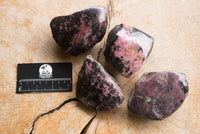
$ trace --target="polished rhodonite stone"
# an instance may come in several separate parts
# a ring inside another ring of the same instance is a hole
[[[94,46],[94,45],[100,41],[101,41],[105,34],[107,26],[107,9],[103,7],[93,7],[86,9],[67,16],[60,16],[53,18],[50,24],[51,29],[52,31],[53,37],[57,43],[58,44],[67,52],[68,52],[72,55],[77,55],[88,50]]]
[[[85,60],[79,73],[78,78],[76,90],[76,96],[85,104],[99,111],[105,110],[106,111],[111,111],[118,107],[122,102],[124,100],[124,96],[121,91],[120,87],[118,85],[117,81],[110,75],[106,72],[102,66],[89,55]]]
[[[188,83],[184,74],[183,73],[175,72],[151,72],[149,73],[145,73],[136,83],[134,88],[128,101],[128,109],[135,114],[138,115],[146,117],[150,119],[157,120],[161,120],[169,116],[177,110],[182,104],[186,97],[188,93],[189,88],[188,87]]]
[[[148,56],[152,48],[153,44],[153,38],[148,35],[145,33],[137,29],[127,25],[123,24],[114,27],[110,32],[107,39],[106,50],[105,48],[104,54],[107,60],[112,62],[113,65],[123,76],[128,77],[139,70],[140,69],[144,59]]]

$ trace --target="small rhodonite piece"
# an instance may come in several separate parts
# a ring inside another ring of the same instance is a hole
[[[154,39],[145,33],[137,29],[127,25],[123,24],[114,27],[110,32],[107,39],[106,50],[105,48],[104,54],[107,60],[107,61],[111,61],[113,65],[123,76],[128,77],[129,77],[140,69],[144,59],[148,56],[153,46],[153,43]]]
[[[161,120],[169,116],[173,113],[181,106],[187,95],[189,90],[188,83],[184,74],[183,73],[175,72],[149,72],[151,73],[146,73],[142,75],[141,79],[137,81],[134,88],[128,101],[128,109],[135,114],[138,115],[154,120]]]
[[[103,7],[92,7],[87,9],[86,9],[72,14],[67,16],[60,16],[53,18],[50,24],[51,29],[52,31],[53,37],[57,43],[58,44],[66,51],[64,52],[68,52],[72,55],[77,55],[86,51],[93,47],[95,44],[101,41],[105,34],[107,26],[107,9]]]
[[[93,108],[98,111],[111,111],[118,107],[122,102],[124,100],[124,96],[121,91],[120,87],[118,85],[117,81],[110,75],[106,72],[102,66],[89,55],[85,60],[81,69],[79,73],[76,90],[76,96],[85,104]]]

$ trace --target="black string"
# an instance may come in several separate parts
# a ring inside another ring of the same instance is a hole
[[[100,55],[102,50],[103,50],[103,48],[99,48],[101,49],[98,51],[97,61],[99,62]]]
[[[39,118],[43,116],[54,112],[58,110],[66,104],[72,101],[80,101],[76,98],[72,98],[72,99],[65,100],[62,104],[55,108],[51,110],[36,117],[33,122],[31,132],[30,130],[30,134],[32,134],[34,130],[35,124],[38,120]]]
[[[112,18],[113,17],[114,17],[113,5],[112,0],[109,0],[109,3],[107,4],[108,12],[108,20],[107,31],[111,30],[110,29],[110,22]],[[103,49],[104,51],[106,44],[106,42],[104,42],[104,44],[103,48],[100,48],[98,52],[97,59],[98,63],[99,61],[101,52],[102,52]]]

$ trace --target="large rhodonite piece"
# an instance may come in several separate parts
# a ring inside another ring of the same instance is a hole
[[[72,55],[77,55],[88,50],[94,46],[94,45],[100,41],[101,41],[105,34],[107,26],[107,9],[103,7],[93,7],[86,9],[72,14],[67,16],[60,16],[53,18],[50,24],[50,26],[52,31],[53,37],[57,43],[58,44],[66,51],[64,52],[68,52]]]
[[[189,90],[187,81],[184,74],[177,72],[152,72],[148,73],[144,73],[140,80],[137,81],[134,88],[128,101],[128,109],[135,114],[138,115],[146,117],[150,119],[157,120],[161,120],[169,116],[173,113],[181,106],[187,95]]]
[[[124,100],[124,96],[121,91],[120,87],[118,85],[117,81],[110,75],[106,72],[102,66],[89,55],[85,60],[81,69],[79,73],[76,90],[76,96],[85,104],[93,108],[98,111],[111,111],[118,107],[122,102]]]
[[[112,62],[113,66],[125,77],[129,77],[140,69],[144,59],[148,56],[152,48],[153,44],[153,38],[148,35],[145,33],[137,29],[127,25],[123,24],[114,27],[110,32],[107,39],[106,50],[105,48],[104,54],[107,60]]]

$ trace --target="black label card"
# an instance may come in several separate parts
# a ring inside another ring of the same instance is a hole
[[[17,69],[17,84],[16,93],[23,93],[50,92],[71,92],[72,90],[72,63],[26,63],[22,64],[18,64]]]

